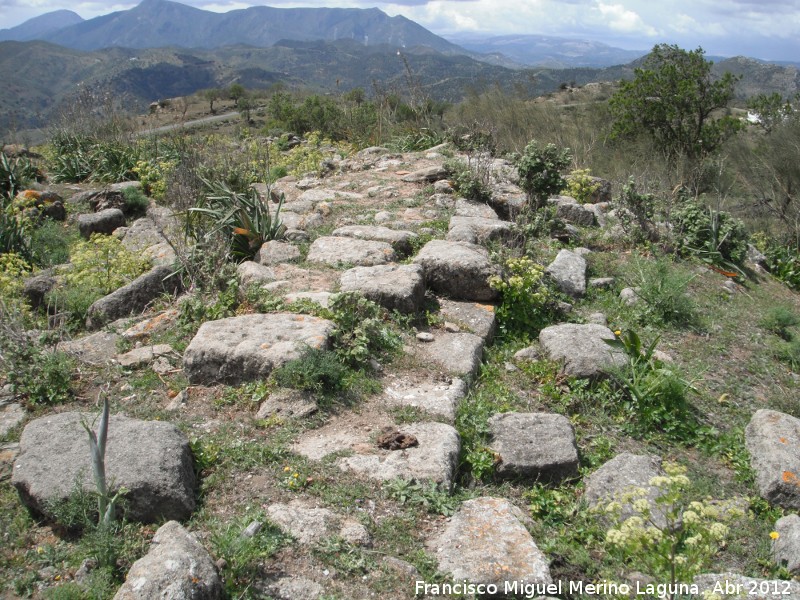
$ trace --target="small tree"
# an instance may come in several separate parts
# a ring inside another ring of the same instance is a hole
[[[246,95],[247,90],[244,86],[238,83],[233,83],[228,89],[228,94],[229,98],[238,104],[239,100]]]
[[[728,115],[714,117],[715,111],[726,108],[734,95],[734,88],[738,79],[729,72],[716,80],[711,73],[712,62],[705,60],[703,48],[688,52],[675,45],[660,44],[655,46],[644,62],[643,67],[636,69],[633,81],[622,81],[619,89],[610,100],[613,122],[612,134],[616,137],[631,136],[643,133],[651,137],[673,166],[680,157],[685,157],[693,164],[697,164],[720,147],[724,141],[740,129],[742,123]]]
[[[520,186],[527,194],[529,206],[537,209],[544,206],[550,196],[557,194],[567,185],[563,174],[570,165],[572,158],[571,151],[567,148],[560,149],[552,143],[542,149],[534,139],[527,145],[517,164],[520,180]]]
[[[223,95],[222,91],[218,88],[211,88],[203,91],[202,94],[203,98],[209,102],[209,111],[213,114],[215,113],[214,104],[217,100],[221,99]]]

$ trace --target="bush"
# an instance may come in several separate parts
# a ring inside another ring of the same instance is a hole
[[[402,343],[401,339],[388,321],[388,314],[382,307],[354,292],[338,293],[330,303],[331,318],[336,325],[333,335],[333,346],[341,362],[356,369],[367,367],[371,359],[383,357],[399,349]]]
[[[510,258],[505,264],[503,278],[494,277],[489,284],[502,294],[502,300],[496,312],[500,329],[506,336],[527,339],[534,338],[542,328],[548,324],[552,316],[554,296],[546,283],[544,266],[534,263],[530,258]]]
[[[759,324],[763,328],[778,336],[784,340],[789,341],[794,337],[790,329],[800,324],[800,317],[789,308],[785,306],[777,306],[769,308]]]
[[[273,376],[279,386],[310,391],[318,394],[329,395],[342,390],[345,386],[345,379],[348,373],[347,368],[339,362],[335,353],[324,350],[308,347],[299,358],[291,361],[274,371]]]
[[[568,167],[572,159],[571,151],[567,149],[559,149],[555,144],[549,144],[543,148],[534,140],[527,145],[521,157],[516,161],[520,179],[520,186],[527,194],[529,206],[539,209],[544,206],[550,196],[560,193],[566,185],[562,172]]]
[[[800,253],[795,247],[788,245],[772,245],[766,249],[766,253],[769,269],[773,276],[784,283],[789,287],[796,290],[800,290]]]
[[[118,238],[94,233],[89,240],[80,242],[73,248],[71,255],[71,261],[73,268],[65,276],[67,283],[73,286],[86,288],[103,295],[108,294],[131,281],[148,270],[151,262],[126,249]]]
[[[23,283],[24,277],[30,273],[31,268],[27,261],[20,255],[12,252],[8,252],[0,255],[0,300],[5,306],[5,311],[20,312],[26,312],[27,305],[22,298]]]
[[[658,337],[647,346],[643,345],[637,333],[632,330],[615,332],[618,337],[614,340],[605,340],[609,345],[624,350],[629,360],[625,367],[612,372],[612,376],[619,388],[623,390],[627,399],[624,409],[630,421],[636,423],[637,431],[644,432],[659,432],[678,440],[688,440],[693,438],[697,431],[696,422],[687,398],[687,393],[694,388],[672,368],[653,356],[658,341]]]
[[[137,187],[126,187],[123,192],[126,206],[126,212],[132,215],[144,215],[149,207],[150,201],[149,199],[141,189]]]
[[[446,162],[444,166],[453,185],[456,191],[463,197],[477,202],[481,202],[485,203],[490,201],[492,196],[488,183],[488,172],[484,169],[482,174],[480,167],[474,162],[466,163],[457,159],[453,159]]]
[[[687,274],[676,268],[668,258],[649,259],[637,257],[630,263],[634,273],[626,278],[628,285],[636,290],[638,301],[634,308],[638,321],[642,323],[683,327],[690,327],[699,324],[695,303],[687,296],[687,288],[694,275]]]
[[[628,238],[635,246],[647,242],[653,242],[657,240],[658,236],[654,220],[655,216],[655,198],[653,194],[639,192],[634,178],[630,177],[626,185],[624,185],[621,193],[616,202],[617,214],[620,225]]]
[[[591,169],[580,169],[571,171],[569,175],[566,179],[567,184],[565,190],[567,195],[572,197],[582,204],[589,202],[593,194],[599,190],[602,185],[591,177]]]
[[[714,264],[724,264],[741,265],[747,256],[748,237],[743,222],[733,217],[729,213],[705,207],[699,201],[684,199],[672,212],[671,217],[677,243],[680,249]]]
[[[70,254],[70,245],[76,242],[78,237],[76,230],[61,223],[48,220],[30,232],[30,241],[32,262],[43,269],[69,262]]]

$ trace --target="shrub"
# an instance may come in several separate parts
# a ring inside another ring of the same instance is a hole
[[[778,336],[784,340],[789,341],[794,337],[790,329],[800,324],[800,317],[789,308],[785,306],[776,306],[768,309],[759,324],[763,328]]]
[[[627,238],[635,245],[656,241],[658,236],[654,220],[655,216],[655,198],[653,194],[640,192],[637,189],[637,185],[633,177],[630,177],[627,184],[623,186],[622,191],[616,202],[619,222]]]
[[[800,254],[794,246],[786,245],[771,245],[765,250],[770,271],[772,275],[792,289],[800,289]]]
[[[517,164],[520,180],[520,186],[527,194],[529,206],[537,209],[543,207],[550,196],[558,194],[565,188],[566,181],[561,173],[569,166],[572,158],[570,149],[559,149],[555,144],[549,144],[542,149],[534,139],[527,145]]]
[[[638,301],[634,308],[638,320],[643,323],[662,325],[672,325],[680,327],[690,327],[698,324],[698,318],[694,302],[687,295],[687,288],[694,275],[687,274],[676,268],[668,258],[649,259],[637,257],[630,263],[633,271],[627,278],[628,285],[636,290]]]
[[[624,409],[631,421],[635,422],[638,430],[646,432],[661,432],[674,439],[682,440],[691,439],[696,433],[696,422],[687,398],[688,391],[693,390],[691,383],[682,378],[673,368],[654,357],[658,337],[648,345],[644,347],[638,335],[633,329],[624,332],[616,331],[617,339],[605,341],[611,346],[623,350],[628,357],[628,365],[612,372],[612,377],[620,389],[624,391],[626,398]]]
[[[503,278],[495,277],[490,282],[491,287],[502,293],[502,300],[496,311],[500,329],[507,336],[529,339],[536,336],[539,330],[548,324],[553,312],[553,294],[546,283],[544,267],[525,257],[506,260]]]
[[[491,190],[488,185],[488,172],[484,169],[482,174],[480,166],[474,161],[467,163],[457,159],[447,160],[444,166],[454,187],[459,194],[465,198],[478,202],[487,202],[491,200]]]
[[[128,187],[124,189],[123,194],[125,199],[126,209],[127,212],[133,215],[144,215],[149,206],[150,200],[140,188],[136,187]]]
[[[54,181],[75,183],[88,180],[106,182],[117,182],[133,180],[137,178],[136,168],[139,156],[137,148],[121,141],[113,140],[102,140],[86,134],[61,131],[56,133],[50,141],[49,158],[49,168]]]
[[[25,311],[27,306],[22,299],[23,281],[25,276],[30,273],[31,268],[27,261],[20,255],[12,252],[8,252],[0,255],[0,302],[4,302],[6,311]]]
[[[590,169],[579,169],[571,171],[569,175],[566,179],[566,186],[565,190],[568,195],[574,198],[581,204],[586,203],[592,198],[592,195],[600,189],[601,185],[592,178]]]
[[[336,325],[333,335],[333,346],[342,363],[357,369],[367,367],[371,359],[380,358],[399,349],[402,343],[400,336],[396,333],[388,320],[388,314],[382,307],[354,292],[338,293],[330,303],[331,318]]]
[[[729,213],[705,207],[699,201],[684,199],[672,212],[671,217],[675,232],[676,240],[681,250],[696,255],[700,258],[714,264],[726,264],[741,265],[746,258],[748,237],[743,222],[733,217]]]
[[[348,373],[347,368],[339,362],[335,353],[324,350],[308,347],[299,358],[291,361],[274,371],[273,375],[276,383],[280,386],[309,391],[328,396],[345,388],[345,379]]]
[[[652,478],[648,483],[659,491],[655,499],[645,487],[627,491],[598,510],[612,517],[616,523],[606,533],[606,546],[611,552],[616,553],[628,564],[660,582],[672,585],[691,582],[695,576],[711,565],[715,555],[724,545],[729,532],[728,523],[744,515],[732,502],[725,503],[709,499],[701,501],[689,501],[686,494],[692,482],[685,476],[686,468],[673,464],[664,464],[665,475]],[[677,594],[673,591],[668,597],[676,598]],[[630,516],[623,517],[623,511]]]
[[[108,294],[129,282],[145,272],[151,266],[149,261],[127,250],[118,238],[94,233],[89,240],[80,242],[74,247],[71,256],[72,269],[65,276],[67,283],[73,286],[88,288],[101,294]]]
[[[71,227],[65,227],[63,223],[47,220],[37,227],[30,231],[30,241],[32,262],[41,268],[48,268],[68,262],[70,257],[70,246],[77,241],[78,235],[75,229]]]

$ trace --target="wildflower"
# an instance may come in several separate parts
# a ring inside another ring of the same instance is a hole
[[[614,331],[614,333],[616,336],[620,336],[621,334],[621,330],[618,329]]]
[[[298,478],[299,477],[299,473],[295,472],[293,475],[294,478]]]
[[[688,510],[683,513],[683,521],[686,525],[690,525],[699,523],[700,519],[699,515],[694,511]]]
[[[779,539],[780,535],[777,531],[771,531],[769,535],[770,537],[773,541]]]
[[[285,466],[283,470],[285,471],[283,472],[288,472],[292,469],[289,466]]]

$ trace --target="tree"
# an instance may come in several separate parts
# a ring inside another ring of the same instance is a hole
[[[238,83],[233,83],[228,89],[228,94],[229,98],[238,104],[239,100],[246,95],[246,88],[242,85]]]
[[[218,88],[211,88],[205,90],[202,92],[203,98],[209,102],[209,111],[213,114],[215,113],[214,106],[214,102],[222,98],[224,93]]]
[[[715,151],[731,136],[741,128],[741,122],[728,115],[715,115],[716,111],[726,108],[733,97],[737,78],[729,72],[716,80],[711,73],[712,62],[705,60],[703,48],[688,52],[675,45],[660,44],[655,46],[644,62],[643,67],[635,69],[634,80],[621,82],[619,89],[610,100],[613,122],[612,135],[616,137],[633,136],[642,133],[648,134],[672,165],[683,156],[695,165]]]

